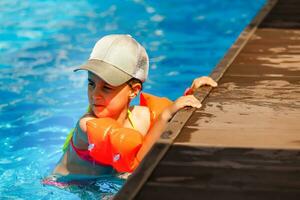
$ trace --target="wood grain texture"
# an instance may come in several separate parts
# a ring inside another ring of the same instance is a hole
[[[238,148],[230,148],[202,147],[173,145],[169,152],[159,164],[139,194],[136,199],[164,199],[170,197],[173,199],[268,199],[297,199],[300,194],[300,184],[299,180],[300,172],[300,155],[299,151],[292,150],[270,149]]]

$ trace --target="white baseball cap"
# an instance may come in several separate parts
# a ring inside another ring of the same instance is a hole
[[[118,86],[124,83],[133,78],[139,79],[142,83],[147,79],[149,66],[149,61],[148,56],[145,49],[134,39],[129,35],[117,34],[105,36],[99,40],[98,40],[93,49],[87,62],[73,71],[83,70],[87,70],[93,73],[98,76],[102,79],[109,84],[113,86]]]

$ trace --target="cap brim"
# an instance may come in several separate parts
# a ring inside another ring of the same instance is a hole
[[[89,71],[93,73],[102,79],[109,84],[113,86],[117,86],[121,85],[126,82],[132,78],[132,76],[110,64],[103,61],[94,59],[89,59],[88,62],[82,65],[77,69],[73,70],[76,71],[81,70],[85,70]]]

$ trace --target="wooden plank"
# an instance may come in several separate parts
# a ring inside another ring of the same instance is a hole
[[[142,199],[169,198],[171,193],[173,199],[198,199],[197,197],[213,199],[298,199],[300,192],[300,181],[298,177],[300,176],[300,156],[299,151],[294,151],[290,150],[286,151],[275,149],[271,150],[246,148],[227,148],[205,147],[197,146],[191,147],[174,145],[160,163],[145,186],[143,188],[143,192],[138,194],[137,199]]]
[[[285,31],[273,29],[267,30],[269,29],[258,29],[252,36],[247,44],[241,53],[248,53],[271,54],[299,54],[300,48],[300,31],[294,30],[285,30]],[[276,38],[275,40],[273,39]]]
[[[285,80],[289,77],[294,77],[294,79],[299,79],[300,73],[300,55],[282,54],[278,55],[277,53],[272,55],[268,54],[261,54],[259,55],[255,54],[243,53],[235,60],[230,68],[226,71],[226,76],[243,76],[243,77],[247,76],[251,77],[255,76],[260,77],[270,77],[269,79],[275,78]],[[250,83],[258,80],[248,80]],[[245,79],[240,81],[246,81]],[[229,81],[231,80],[226,80]]]
[[[300,107],[300,89],[299,85],[300,83],[300,79],[298,76],[294,77],[274,77],[252,76],[247,76],[235,76],[239,78],[237,78],[233,81],[234,76],[232,77],[229,76],[223,77],[218,88],[214,89],[214,92],[210,93],[210,100],[205,102],[209,103],[216,102],[222,104],[220,107],[227,105],[236,106],[241,105],[245,105],[245,110],[253,110],[258,109],[257,112],[266,112],[266,109],[270,109],[277,112],[280,116],[280,112],[290,112],[299,111]],[[229,111],[233,111],[231,107]],[[210,108],[205,107],[206,110]],[[236,109],[238,112],[238,106]]]
[[[277,3],[277,4],[282,5],[288,5],[299,4],[299,1],[297,0],[278,0]]]
[[[221,79],[219,87],[213,90],[209,97],[204,103],[203,111],[196,111],[187,123],[181,134],[176,139],[176,144],[211,146],[246,147],[267,148],[300,149],[300,128],[299,124],[300,114],[300,77],[288,78],[296,81],[299,85],[294,85],[286,81],[283,81],[281,77],[271,81],[269,77],[243,77],[237,76],[239,81],[237,81],[232,77],[228,77],[227,74]]]
[[[294,63],[296,60],[299,64],[298,57],[297,57],[300,53],[300,38],[298,42],[294,41],[284,42],[286,41],[278,41],[272,45],[273,46],[268,45],[269,41],[264,41],[264,43],[254,44],[253,43],[248,45],[243,49],[242,53],[248,54],[251,56],[259,54],[261,56],[266,56],[270,57],[275,56],[282,55],[281,57],[285,58],[286,57],[290,57],[294,59]]]
[[[182,134],[179,136],[175,142],[176,144],[194,146],[198,145],[203,147],[207,146],[226,147],[233,147],[258,148],[272,148],[289,149],[293,149],[300,150],[300,138],[299,134],[300,130],[299,128],[294,129],[290,128],[286,129],[260,128],[252,128],[250,131],[247,127],[237,128],[232,128],[223,126],[219,129],[215,128],[216,129],[211,128],[187,127],[182,130]]]
[[[265,41],[266,40],[270,40],[274,42],[276,42],[279,38],[279,40],[283,39],[288,40],[292,39],[292,37],[296,37],[299,36],[300,32],[300,30],[290,29],[284,29],[266,28],[260,28],[256,30],[256,31],[251,38],[253,38],[257,37],[255,36],[263,37]],[[260,42],[265,42],[261,40]],[[249,42],[251,42],[251,39],[250,40]],[[276,40],[273,39],[276,38]]]
[[[285,199],[292,200],[299,200],[300,192],[296,190],[296,191],[275,190],[267,191],[269,190],[261,191],[256,191],[248,190],[250,191],[237,190],[237,191],[222,189],[217,190],[213,190],[209,188],[194,188],[192,187],[188,189],[181,187],[177,187],[165,186],[161,185],[157,186],[147,185],[147,187],[143,188],[143,193],[139,193],[136,199],[145,200],[161,199],[165,199],[172,198],[172,200],[203,199],[212,199],[219,200],[217,199],[228,200],[281,200]]]
[[[260,25],[259,28],[282,28],[287,29],[285,28],[294,29],[299,29],[300,27],[300,16],[299,9],[298,9],[300,6],[299,1],[281,0],[279,0],[273,9],[265,19]]]

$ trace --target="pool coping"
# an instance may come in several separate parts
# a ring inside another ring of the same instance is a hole
[[[115,195],[114,200],[121,199],[133,199],[137,194],[150,176],[157,165],[166,153],[173,143],[176,138],[177,137],[188,120],[192,115],[197,108],[187,108],[183,109],[176,113],[169,123],[166,129],[162,134],[160,139],[156,143],[140,164],[139,166],[126,182],[119,192]],[[250,38],[256,30],[258,26],[272,9],[278,0],[267,0],[266,4],[265,4],[249,24],[247,25],[219,63],[216,66],[210,75],[214,80],[219,81],[225,72],[246,44]],[[212,90],[212,87],[208,86],[205,86],[198,89],[195,94],[196,98],[201,102],[203,102]]]

